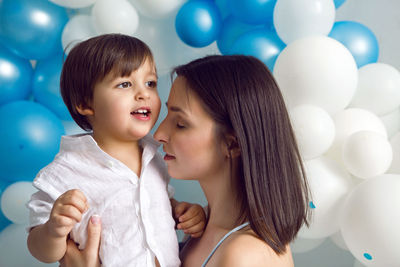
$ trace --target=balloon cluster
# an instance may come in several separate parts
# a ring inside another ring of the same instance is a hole
[[[346,0],[112,0],[0,0],[0,190],[1,198],[0,221],[0,266],[41,266],[29,254],[26,248],[26,234],[23,229],[29,219],[24,204],[35,190],[30,183],[37,172],[52,160],[58,150],[61,135],[72,133],[76,128],[67,126],[73,123],[59,93],[59,82],[63,56],[78,42],[103,33],[121,33],[138,37],[148,44],[153,51],[161,81],[172,67],[207,54],[242,54],[256,56],[271,70],[285,97],[300,150],[303,157],[313,198],[309,205],[314,212],[310,228],[302,228],[292,250],[300,254],[317,246],[328,236],[343,248],[347,249],[363,264],[369,266],[400,266],[400,259],[396,251],[400,246],[400,193],[400,74],[396,68],[378,61],[379,45],[374,33],[367,26],[355,21],[335,21],[336,11]],[[160,89],[160,96],[166,100],[168,92]]]

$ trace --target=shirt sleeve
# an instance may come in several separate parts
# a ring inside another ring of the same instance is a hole
[[[31,197],[30,201],[27,203],[27,207],[29,211],[29,223],[27,228],[25,229],[29,232],[31,228],[45,223],[48,221],[52,207],[53,207],[54,201],[48,194],[44,192],[39,190],[38,192],[34,193]]]

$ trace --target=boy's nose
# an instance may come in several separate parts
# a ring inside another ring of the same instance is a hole
[[[140,89],[136,92],[135,97],[136,100],[141,100],[148,99],[150,96],[149,91],[148,93],[147,89],[143,88],[138,88]]]

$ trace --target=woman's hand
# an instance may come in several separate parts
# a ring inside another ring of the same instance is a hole
[[[85,249],[83,250],[79,250],[76,244],[70,239],[68,241],[66,254],[60,262],[60,267],[97,267],[101,266],[99,255],[99,251],[101,231],[101,224],[100,217],[94,214],[91,218],[88,224],[88,237]]]

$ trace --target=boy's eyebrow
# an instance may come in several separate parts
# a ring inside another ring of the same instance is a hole
[[[169,110],[173,112],[177,112],[182,113],[185,115],[187,115],[187,113],[179,107],[175,106],[170,106],[169,107],[168,102],[165,103],[168,109]]]
[[[156,77],[157,79],[158,77],[157,72],[153,71],[149,71],[148,74],[148,75],[152,75]]]

